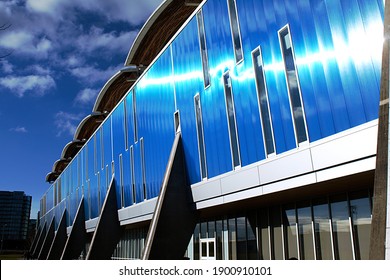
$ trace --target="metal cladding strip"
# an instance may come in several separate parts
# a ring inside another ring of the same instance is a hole
[[[111,259],[111,257],[120,239],[121,233],[121,228],[118,216],[117,205],[116,193],[115,188],[116,188],[115,179],[114,176],[111,181],[110,186],[103,205],[101,213],[94,232],[87,256],[86,260],[107,260]]]
[[[66,260],[77,259],[85,247],[86,240],[85,217],[84,200],[84,196],[82,196],[79,205],[75,218],[71,231],[69,235],[63,251],[62,253],[61,260]]]
[[[48,254],[55,235],[55,217],[53,216],[46,234],[40,251],[38,256],[38,260],[44,260],[46,259]]]
[[[58,228],[53,241],[50,248],[49,252],[47,256],[47,260],[59,260],[64,249],[67,239],[66,224],[66,220],[67,210],[65,209],[64,208]]]

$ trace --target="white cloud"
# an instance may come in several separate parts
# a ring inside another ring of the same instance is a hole
[[[11,128],[10,130],[11,132],[22,133],[26,133],[29,131],[24,127],[18,126],[14,128]]]
[[[5,59],[4,61],[0,60],[0,67],[1,71],[7,74],[9,74],[13,72],[13,65],[7,61]]]
[[[75,44],[81,52],[82,51],[89,53],[92,53],[100,49],[104,49],[108,53],[116,51],[121,51],[125,53],[129,48],[132,42],[135,38],[137,34],[137,31],[123,32],[118,34],[117,32],[106,32],[101,28],[96,27],[92,27],[89,33],[83,35],[77,38]]]
[[[163,0],[145,0],[141,1],[137,0],[129,0],[125,1],[121,0],[82,0],[84,1],[76,0],[26,0],[26,6],[27,10],[34,13],[39,13],[48,15],[53,18],[61,19],[67,13],[73,13],[73,11],[77,9],[89,12],[96,13],[105,17],[111,21],[115,21],[119,20],[132,23],[133,24],[139,24],[145,20],[158,6]]]
[[[61,12],[60,8],[65,3],[62,3],[66,1],[56,0],[27,0],[26,3],[26,8],[31,11],[41,13],[49,14],[53,14],[54,16],[55,11]]]
[[[98,89],[86,88],[85,88],[78,93],[74,101],[76,103],[74,104],[88,105],[93,104],[96,98],[99,91]]]
[[[0,46],[6,48],[14,49],[18,49],[24,46],[29,45],[32,43],[34,36],[28,32],[19,30],[19,31],[8,32],[8,31],[3,33],[2,35],[2,39],[0,41]]]
[[[84,67],[77,67],[69,70],[71,74],[82,82],[89,85],[95,84],[97,82],[105,82],[109,79],[119,70],[121,66],[111,67],[110,67],[106,69],[101,69],[91,66],[86,66]]]
[[[38,75],[29,75],[27,76],[9,76],[4,78],[0,78],[0,85],[12,91],[15,95],[19,97],[23,97],[27,92],[31,92],[31,95],[36,96],[42,96],[48,93],[49,90],[55,88],[56,84],[54,80],[51,76],[47,75],[40,76]]]
[[[52,69],[48,68],[44,68],[44,67],[38,64],[34,64],[27,68],[27,70],[37,75],[51,75],[52,73]]]
[[[59,137],[65,134],[69,135],[73,137],[76,129],[82,117],[81,114],[75,114],[61,111],[57,113],[56,113],[54,122],[56,126],[57,130],[57,132],[56,136]]]
[[[0,47],[8,50],[12,50],[16,53],[21,54],[26,54],[31,55],[35,57],[43,58],[47,57],[48,53],[52,48],[52,43],[49,39],[45,38],[37,38],[35,33],[33,34],[26,30],[22,31],[21,29],[17,31],[8,32],[2,32],[5,34],[1,34],[0,41]]]

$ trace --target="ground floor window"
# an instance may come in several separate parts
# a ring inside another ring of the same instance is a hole
[[[118,244],[111,258],[117,260],[126,259],[141,259],[143,251],[148,228],[142,227],[143,228],[129,229],[125,229]]]
[[[197,224],[187,252],[190,259],[223,259],[227,260],[244,259],[315,259],[319,260],[334,259],[368,259],[371,224],[372,198],[370,189],[327,196],[321,198],[295,202],[283,205],[248,210],[244,213],[202,221]]]

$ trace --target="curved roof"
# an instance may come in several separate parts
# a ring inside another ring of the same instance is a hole
[[[83,145],[84,145],[85,141],[75,140],[74,140],[65,145],[65,146],[62,152],[61,157],[61,158],[70,159],[71,159],[76,155]]]
[[[59,174],[55,172],[49,172],[46,176],[45,181],[49,183],[52,183],[58,178]]]
[[[92,113],[83,119],[80,123],[75,132],[74,137],[75,140],[84,141],[90,138],[97,128],[103,121],[106,118],[107,114],[105,113]]]
[[[203,0],[166,0],[157,8],[155,12],[151,15],[142,28],[135,39],[126,59],[125,65],[149,65],[168,42],[200,4]]]
[[[96,100],[91,114],[84,118],[80,123],[76,130],[73,141],[69,142],[62,151],[61,158],[54,163],[52,171],[46,175],[46,182],[54,182],[81,148],[85,141],[90,138],[101,123],[128,91],[145,69],[156,57],[200,4],[203,0],[165,0],[148,19],[135,39],[125,62],[125,67],[112,76],[103,87],[99,93]]]
[[[62,158],[58,160],[53,164],[52,173],[57,173],[59,174],[66,168],[70,161],[67,159]]]
[[[93,112],[110,112],[127,92],[134,83],[138,78],[144,69],[143,67],[139,67],[134,65],[131,65],[123,68],[108,80],[98,95],[93,108]]]

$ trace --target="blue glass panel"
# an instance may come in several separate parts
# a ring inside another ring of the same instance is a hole
[[[175,95],[173,83],[171,49],[167,48],[155,62],[137,85],[135,90],[136,94],[136,99],[138,131],[138,138],[144,138],[145,171],[146,177],[147,192],[150,198],[158,196],[173,142],[175,133],[174,123],[175,101]],[[143,192],[141,162],[139,140],[134,147],[134,152],[137,193],[137,202],[144,201]]]
[[[183,145],[189,180],[192,184],[201,180],[198,148],[194,106],[194,97],[197,93],[202,92],[204,87],[203,82],[202,67],[197,34],[197,22],[193,18],[175,40],[172,45],[175,80],[175,87],[177,108],[180,112],[180,124],[182,133]],[[206,152],[209,147],[205,146]]]
[[[208,117],[203,120],[207,163],[208,167],[208,176],[213,177],[226,172],[232,170],[232,163],[229,139],[228,130],[228,125],[224,97],[224,90],[222,77],[224,73],[235,65],[234,51],[233,49],[228,12],[227,1],[221,0],[209,1],[204,5],[203,10],[206,38],[208,45],[208,49],[209,65],[211,77],[211,87],[207,88],[204,92],[200,92],[200,96],[202,111],[203,115]],[[218,17],[214,16],[218,13]]]
[[[115,109],[112,113],[112,133],[116,136],[112,138],[114,165],[115,171],[116,185],[117,205],[118,209],[121,208],[122,194],[120,182],[120,172],[119,155],[122,154],[122,157],[125,151],[125,140],[124,119],[125,115],[124,114],[124,102],[122,101]],[[129,184],[129,182],[126,183]],[[123,183],[124,185],[124,180]]]

